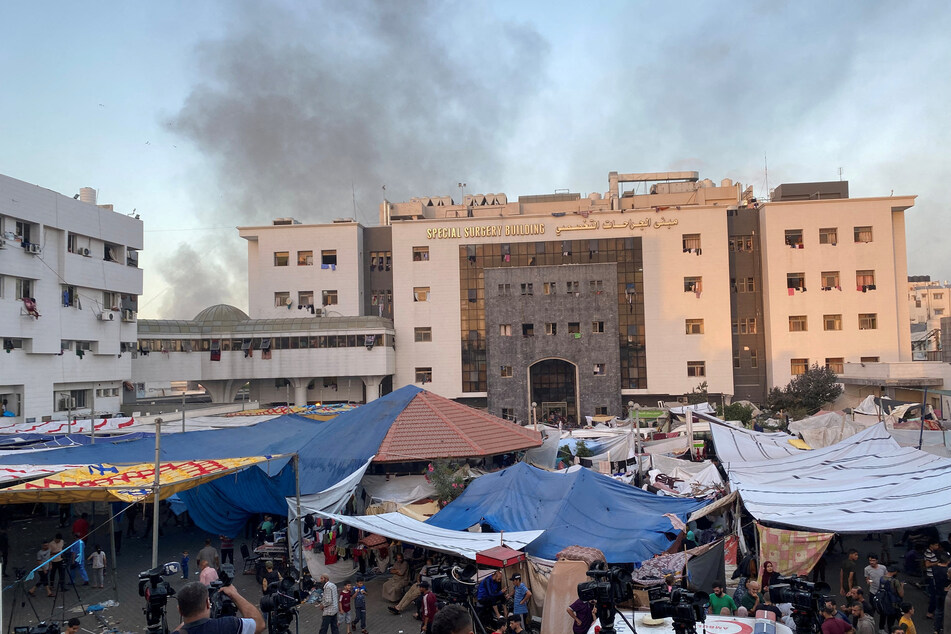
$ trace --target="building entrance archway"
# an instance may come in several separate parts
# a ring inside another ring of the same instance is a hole
[[[574,423],[578,422],[578,372],[576,364],[557,358],[550,358],[533,363],[529,370],[529,390],[530,400],[540,406],[536,413],[539,421],[547,420],[549,414],[557,414]]]

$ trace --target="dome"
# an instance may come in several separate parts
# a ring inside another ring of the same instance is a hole
[[[241,322],[249,320],[249,316],[239,309],[233,306],[225,304],[218,304],[207,308],[203,310],[195,316],[193,321],[200,322]]]

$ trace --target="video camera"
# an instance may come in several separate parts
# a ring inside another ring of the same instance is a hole
[[[290,567],[278,585],[276,590],[262,597],[260,601],[260,610],[268,615],[268,631],[272,634],[282,634],[288,632],[290,625],[296,617],[298,612],[298,607],[305,596],[298,582],[297,571]]]
[[[138,576],[139,581],[138,588],[139,595],[146,599],[146,605],[143,609],[147,622],[147,631],[151,634],[168,632],[165,620],[165,609],[169,597],[174,596],[176,590],[162,578],[179,573],[181,569],[178,562],[170,562],[161,566],[145,571],[140,572]]]
[[[664,586],[658,586],[648,589],[651,618],[657,619],[670,618],[674,621],[675,627],[680,623],[684,624],[684,631],[690,631],[694,629],[693,625],[697,622],[704,622],[706,617],[706,605],[710,598],[703,592],[690,593],[680,588],[675,588],[668,594]]]
[[[595,561],[589,567],[587,575],[594,580],[579,583],[577,589],[579,600],[596,603],[599,618],[602,624],[602,634],[615,634],[614,621],[615,615],[620,614],[617,610],[617,604],[633,599],[633,586],[631,572],[617,566],[609,568],[604,561]]]
[[[769,586],[770,598],[773,604],[790,603],[793,607],[794,612],[807,612],[815,615],[822,609],[831,591],[831,586],[824,582],[811,582],[803,577],[791,576],[793,577],[774,577]]]
[[[429,577],[432,592],[445,597],[451,602],[460,603],[471,597],[476,585],[476,579],[477,569],[475,565],[469,564],[464,567],[460,566],[428,566],[423,573],[423,577]]]
[[[210,618],[217,618],[225,616],[235,616],[237,613],[237,608],[232,598],[219,591],[223,587],[230,586],[233,580],[235,572],[233,564],[222,564],[219,571],[219,579],[212,582],[209,587],[209,599],[211,606]]]
[[[59,624],[52,621],[42,622],[34,626],[15,626],[13,629],[15,634],[59,634],[61,630]]]

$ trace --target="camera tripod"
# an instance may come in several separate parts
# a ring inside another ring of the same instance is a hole
[[[57,575],[57,583],[50,614],[51,620],[56,609],[57,602],[61,597],[63,602],[59,605],[61,612],[61,622],[66,624],[65,602],[66,604],[65,596],[68,592],[65,588],[64,580],[61,575]],[[64,561],[63,568],[68,575],[70,584],[75,592],[76,598],[83,615],[89,614],[88,613],[79,593],[72,570],[69,564]]]
[[[24,573],[22,569],[15,569],[16,581],[13,586],[13,595],[11,599],[11,609],[8,619],[7,634],[10,634],[17,605],[19,603],[21,607],[29,604],[30,608],[38,624],[41,620],[35,606],[32,601],[32,597],[26,589],[25,584]]]

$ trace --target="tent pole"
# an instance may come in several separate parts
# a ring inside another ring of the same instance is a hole
[[[158,567],[158,548],[159,526],[159,509],[160,487],[160,455],[161,419],[157,418],[155,422],[156,429],[155,436],[155,455],[153,491],[154,495],[153,511],[152,558],[152,568]]]
[[[298,574],[302,574],[303,568],[303,537],[301,511],[300,482],[300,471],[299,473],[300,464],[299,453],[294,453],[296,487],[296,518],[298,538]]]
[[[925,411],[927,399],[928,388],[926,385],[923,392],[921,410],[920,419],[921,425],[918,445],[916,449],[921,450],[923,442],[924,421]]]
[[[115,532],[117,517],[117,515],[113,515],[110,520],[109,528],[110,532],[110,542],[112,571],[112,584],[116,602],[119,602],[117,572],[117,562],[116,545]],[[110,505],[110,513],[112,509]]]

